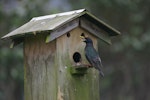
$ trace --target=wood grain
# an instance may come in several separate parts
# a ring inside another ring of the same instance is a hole
[[[25,100],[56,100],[57,84],[56,69],[57,69],[55,65],[55,51],[56,53],[55,41],[49,42],[51,43],[46,44],[44,40],[45,40],[46,35],[45,34],[39,35],[41,34],[34,36],[25,38],[24,51],[24,57],[25,63],[24,67],[25,71],[25,77],[24,75],[25,81]]]

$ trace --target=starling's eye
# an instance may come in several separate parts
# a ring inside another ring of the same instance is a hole
[[[79,52],[75,52],[73,55],[73,59],[75,63],[77,63],[81,61],[81,54]]]
[[[83,33],[79,36],[85,37],[84,33]]]

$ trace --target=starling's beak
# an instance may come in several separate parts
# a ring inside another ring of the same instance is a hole
[[[85,39],[85,37],[84,36],[80,36],[81,39]]]
[[[85,41],[85,36],[80,36],[80,37],[83,41],[84,43]]]

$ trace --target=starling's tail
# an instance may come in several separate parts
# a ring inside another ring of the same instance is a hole
[[[99,71],[99,75],[103,77],[104,77],[104,73],[100,70]]]

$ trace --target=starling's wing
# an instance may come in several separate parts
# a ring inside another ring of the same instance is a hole
[[[102,62],[101,64],[101,60],[99,56],[96,57],[91,59],[89,56],[86,56],[87,59],[92,66],[96,68],[94,69],[97,69],[98,70],[100,75],[103,77],[104,77],[104,74],[101,68],[102,66],[103,68]]]
[[[99,70],[101,76],[104,77],[104,73],[103,73],[101,68],[103,67],[101,60],[97,51],[93,48],[93,52],[91,58],[92,58],[91,61],[92,65],[98,70]]]
[[[98,65],[100,66],[98,67],[103,67],[101,60],[99,56],[96,56],[93,60],[93,62],[97,64]]]
[[[85,49],[85,55],[90,64],[98,70],[99,70],[101,76],[104,76],[103,71],[102,73],[101,66],[102,68],[101,60],[98,53],[93,46],[87,46]]]
[[[91,65],[93,66],[93,62],[91,57],[89,56],[91,55],[85,54],[86,58]]]

